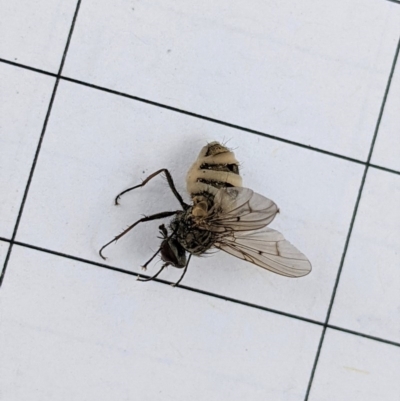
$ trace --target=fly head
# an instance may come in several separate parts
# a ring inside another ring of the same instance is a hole
[[[160,247],[161,257],[162,261],[177,268],[184,268],[187,263],[186,254],[185,250],[175,237],[174,234],[170,237],[164,224],[159,227],[163,240]]]

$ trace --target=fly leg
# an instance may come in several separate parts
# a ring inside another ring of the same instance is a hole
[[[140,184],[133,187],[127,189],[120,193],[115,199],[115,205],[119,205],[119,203],[118,202],[121,196],[130,191],[144,186],[153,178],[159,174],[164,173],[167,179],[167,181],[172,192],[177,199],[184,210],[187,210],[189,206],[183,200],[181,196],[176,189],[174,182],[171,175],[167,169],[160,169],[149,176]]]
[[[146,281],[150,281],[156,278],[164,269],[164,268],[168,266],[168,263],[164,263],[161,268],[156,274],[151,277],[147,278],[144,279],[140,277],[140,274],[137,278],[137,281],[146,282]]]
[[[185,275],[191,258],[192,254],[189,254],[189,256],[186,264],[184,268],[184,270],[180,278],[175,284],[170,284],[174,287],[178,286],[179,284],[182,280]]]
[[[147,262],[143,265],[141,267],[143,271],[146,271],[147,269],[148,264],[158,255],[162,248],[160,246],[159,248]]]
[[[103,246],[101,248],[99,251],[99,255],[105,260],[106,258],[103,256],[102,251],[109,245],[114,242],[115,242],[126,234],[137,225],[140,223],[149,221],[163,218],[171,216],[181,212],[182,211],[171,211],[167,212],[163,212],[148,216],[146,216],[140,219],[126,229],[120,234]]]

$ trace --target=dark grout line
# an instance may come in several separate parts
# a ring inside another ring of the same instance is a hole
[[[341,260],[339,269],[335,283],[330,305],[328,311],[326,319],[326,323],[328,323],[333,305],[334,300],[344,262],[355,220],[365,183],[367,172],[369,167],[381,122],[384,110],[389,92],[393,76],[399,53],[400,49],[400,38],[397,45],[396,51],[389,76],[382,102],[373,136],[367,161],[365,168],[356,202],[353,213],[352,219],[350,225],[349,230],[344,249]]]
[[[60,79],[69,82],[84,86],[104,92],[130,99],[179,113],[211,122],[241,131],[250,133],[288,144],[316,152],[348,161],[358,164],[365,165],[367,162],[353,158],[308,145],[278,137],[273,135],[220,120],[209,117],[196,113],[188,111],[139,97],[90,83],[72,78],[66,77],[60,75]],[[22,64],[16,63],[6,60],[0,58],[0,62],[4,62],[15,66],[52,76],[58,77],[58,75],[29,67]]]
[[[323,322],[318,321],[304,317],[288,313],[274,309],[251,303],[244,301],[199,289],[179,284],[176,288],[184,289],[184,290],[209,296],[234,303],[269,312],[283,316],[322,326]],[[137,277],[139,276],[147,279],[150,276],[116,267],[75,256],[55,251],[40,247],[17,241],[14,241],[14,244],[27,248],[66,258],[72,260],[95,266],[107,269],[113,271]],[[152,281],[170,286],[175,283],[157,278]]]
[[[339,327],[340,326],[330,325],[328,323],[327,327],[334,330],[350,334],[355,335],[372,340],[394,346],[400,347],[400,343],[398,342],[393,341],[370,335],[362,333],[347,329]]]
[[[365,183],[368,170],[372,156],[377,137],[390,88],[399,53],[400,49],[400,38],[399,38],[394,57],[380,108],[374,133],[371,143],[367,161],[365,167],[356,201],[353,212],[347,237],[345,243],[339,267],[334,286],[325,322],[325,326],[323,331],[321,337],[316,355],[306,393],[305,401],[308,401],[312,385],[320,355],[324,340],[326,331],[333,306],[343,267],[355,221]]]
[[[1,58],[0,57],[0,62],[14,66],[24,69],[28,70],[42,74],[54,77],[58,77],[56,73],[53,73],[40,69],[29,66],[19,63],[18,63],[8,60]]]
[[[387,168],[343,155],[328,151],[308,145],[278,137],[273,135],[234,124],[202,115],[163,104],[111,89],[97,85],[60,75],[59,78],[62,80],[91,88],[97,90],[119,96],[176,112],[193,117],[201,119],[225,126],[242,131],[265,137],[274,140],[313,151],[330,156],[358,164],[370,166],[394,174],[400,175],[400,171]],[[0,58],[0,62],[54,77],[58,77],[58,74],[53,73]]]
[[[399,41],[383,99],[368,157],[366,162],[356,159],[275,136],[255,130],[166,105],[142,98],[71,78],[61,76],[81,1],[78,0],[71,27],[58,73],[56,74],[0,58],[0,62],[57,78],[50,101],[49,106],[25,190],[11,240],[0,236],[0,240],[10,243],[0,280],[0,287],[3,281],[13,244],[29,248],[104,268],[121,273],[132,275],[138,277],[137,273],[57,252],[41,248],[15,241],[15,239],[38,158],[57,90],[60,79],[137,101],[222,125],[231,128],[261,136],[281,142],[296,146],[365,166],[364,172],[361,182],[342,256],[326,318],[324,323],[261,306],[186,286],[180,285],[179,287],[186,290],[220,299],[310,323],[322,326],[323,328],[310,380],[308,386],[305,401],[307,401],[309,396],[327,328],[359,336],[376,341],[400,347],[400,343],[342,328],[328,324],[333,306],[344,263],[362,194],[365,184],[368,168],[371,167],[395,174],[400,175],[400,172],[370,163],[378,133],[399,52],[400,41]],[[170,285],[170,282],[159,279],[154,279],[159,283]],[[393,3],[400,4],[397,0],[385,0]]]
[[[250,133],[302,148],[320,153],[349,161],[355,163],[365,165],[365,162],[354,158],[317,148],[310,145],[306,145],[298,142],[279,137],[256,130],[224,121],[199,114],[160,103],[111,89],[64,76],[60,79],[70,82],[105,92],[141,102],[189,116],[201,119],[241,131]]]
[[[17,217],[13,232],[11,239],[11,246],[10,246],[6,256],[2,272],[0,276],[0,288],[2,284],[7,270],[7,268],[9,259],[11,254],[12,248],[17,232],[20,222],[27,197],[32,180],[33,176],[36,166],[39,154],[43,140],[48,121],[52,107],[57,89],[59,80],[57,79],[54,86],[50,100],[49,106],[45,117],[44,124],[42,130],[31,167],[20,208]]]
[[[372,336],[361,332],[354,331],[337,326],[331,325],[312,319],[292,314],[271,308],[233,298],[188,286],[178,285],[176,288],[203,295],[209,296],[218,299],[259,310],[290,318],[323,327],[323,331],[328,328],[373,340],[379,342],[400,347],[400,343],[377,337]],[[67,254],[18,241],[14,241],[14,244],[22,247],[49,254],[82,263],[135,277],[139,277],[148,278],[149,276],[102,263]],[[170,286],[175,283],[156,278],[151,281]]]
[[[400,175],[400,171],[398,171],[391,169],[380,166],[373,164],[369,164],[369,168],[370,167],[381,170],[387,172],[392,173],[398,175]]]
[[[305,397],[305,401],[309,401],[308,400],[315,375],[316,369],[318,363],[325,337],[326,330],[332,309],[343,267],[345,258],[348,248],[356,217],[361,198],[362,193],[364,186],[368,169],[368,166],[365,166],[364,172],[362,178],[351,220],[349,230],[346,239],[342,255],[334,285],[333,290],[327,312],[325,323],[318,346],[312,370]]]
[[[66,44],[64,50],[61,62],[50,100],[48,108],[41,133],[32,164],[25,189],[23,197],[18,214],[11,239],[10,246],[8,250],[0,277],[0,288],[3,283],[13,246],[21,219],[33,176],[37,163],[47,126],[56,94],[61,75],[70,43],[81,2],[81,0],[78,0],[72,21]]]
[[[342,255],[333,290],[331,297],[330,303],[329,305],[325,322],[328,323],[332,309],[338,286],[345,259],[350,241],[351,235],[353,230],[356,217],[360,203],[361,198],[366,179],[368,168],[368,166],[366,166],[362,177],[360,187],[357,196],[352,216],[351,220]]]

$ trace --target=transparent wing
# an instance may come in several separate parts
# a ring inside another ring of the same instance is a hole
[[[289,277],[300,277],[308,274],[311,270],[311,265],[306,256],[285,239],[281,232],[268,228],[259,231],[241,232],[234,232],[227,234],[223,234],[214,245],[218,248],[232,255],[264,268],[278,274]]]
[[[214,212],[207,221],[209,230],[216,232],[237,231],[247,231],[259,229],[265,227],[272,221],[279,210],[276,204],[271,200],[246,188],[237,187],[221,188],[214,197]]]

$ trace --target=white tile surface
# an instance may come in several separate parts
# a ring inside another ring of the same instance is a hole
[[[398,59],[392,80],[392,81],[380,127],[372,158],[372,163],[396,170],[400,172],[400,89],[400,68],[399,61]]]
[[[0,236],[11,238],[34,156],[45,118],[54,84],[54,78],[41,75],[4,64],[0,64],[0,116],[0,222]]]
[[[301,279],[290,279],[278,276],[221,252],[209,258],[193,258],[184,284],[316,319],[324,319],[340,260],[363,169],[359,165],[180,114],[63,81],[59,88],[39,160],[17,237],[20,241],[102,262],[97,252],[100,247],[144,214],[176,209],[180,206],[160,177],[143,189],[123,197],[120,208],[113,205],[115,195],[162,167],[170,168],[180,192],[185,194],[184,180],[187,170],[207,140],[230,138],[229,146],[237,147],[237,155],[242,163],[244,185],[276,201],[282,211],[271,226],[281,231],[309,257],[315,268],[310,275]],[[105,251],[112,265],[140,272],[140,267],[152,254],[159,244],[157,227],[160,223],[156,221],[138,228]],[[172,268],[161,277],[176,281],[182,272]],[[156,271],[157,267],[153,266],[149,273]]]
[[[9,247],[9,243],[5,241],[1,241],[0,239],[0,275],[3,268],[3,266],[7,252]]]
[[[391,1],[359,0],[329,2],[255,1],[249,6],[243,2],[211,1],[83,0],[66,63],[65,75],[172,106],[363,160],[367,156],[400,33],[400,5]],[[279,230],[311,259],[313,272],[299,280],[283,278],[221,252],[206,258],[193,258],[183,285],[318,320],[325,319],[362,175],[363,166],[86,87],[61,80],[16,240],[100,262],[98,248],[142,215],[179,207],[162,178],[123,198],[119,208],[113,206],[114,195],[164,166],[171,170],[179,191],[185,195],[185,173],[206,141],[219,140],[236,149],[245,185],[276,201],[281,211],[271,226]],[[322,327],[160,283],[138,283],[133,276],[14,245],[0,296],[0,399],[8,401],[35,400],[241,400],[304,401]],[[330,324],[400,342],[399,309],[400,177],[370,168],[331,317]],[[11,237],[55,79],[0,63],[0,238]],[[328,329],[308,401],[400,401],[400,348]],[[0,57],[54,72],[59,68],[77,0],[0,1]],[[399,69],[397,65],[371,162],[399,171]],[[158,221],[138,228],[105,251],[111,265],[136,272],[158,246]],[[176,282],[181,272],[171,267],[161,278]],[[9,244],[0,239],[0,263],[2,267]],[[154,274],[160,262],[147,271]]]
[[[400,306],[400,207],[400,176],[371,168],[368,172],[366,183],[347,254],[330,322],[336,325],[390,340],[400,342],[400,320],[399,316]]]
[[[0,305],[0,342],[3,346],[2,355],[9,363],[0,365],[0,389],[3,400],[23,400],[29,395],[29,400],[130,400],[134,399],[149,400],[255,400],[276,399],[284,401],[303,400],[321,329],[317,326],[156,283],[144,286],[137,282],[134,277],[16,246],[13,250]]]
[[[328,329],[326,335],[311,392],[309,401],[397,401],[400,397],[400,382],[397,377],[400,370],[400,348],[364,338]]]
[[[58,72],[76,6],[77,0],[59,0],[55,1],[41,0],[32,1],[26,0],[0,0],[0,13],[2,21],[0,25],[0,57],[12,61],[53,72]]]
[[[207,0],[200,2],[177,1],[166,3],[161,0],[149,2],[118,0],[113,2],[86,0],[82,5],[66,65],[65,75],[194,112],[364,160],[367,156],[400,32],[400,8],[389,1],[361,0],[326,2],[311,0],[294,3],[289,0],[279,1],[258,1],[251,4],[221,0]]]

